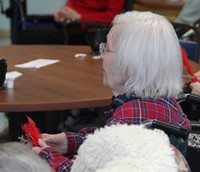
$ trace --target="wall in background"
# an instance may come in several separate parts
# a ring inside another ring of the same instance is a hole
[[[0,29],[4,30],[8,30],[9,28],[10,23],[9,18],[8,18],[3,14],[0,12]],[[3,0],[4,10],[8,8],[9,6],[9,0]]]
[[[65,0],[26,0],[27,4],[27,10],[28,14],[53,14],[53,12],[61,6],[67,1]],[[5,30],[9,31],[10,29],[10,19],[5,16],[5,15],[0,13],[0,30]],[[10,1],[11,0],[3,0],[4,9],[7,9],[9,7]]]
[[[30,14],[53,14],[55,11],[56,10],[64,4],[67,0],[25,0],[28,2],[27,5],[27,13]]]

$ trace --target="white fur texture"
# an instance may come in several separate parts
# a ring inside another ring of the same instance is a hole
[[[75,160],[71,170],[71,172],[177,172],[178,170],[177,164],[175,162],[174,154],[170,146],[169,140],[166,134],[160,130],[153,130],[145,129],[141,126],[131,125],[113,125],[115,126],[107,127],[103,128],[97,131],[93,135],[89,135],[85,141],[80,147],[78,151],[77,159]]]

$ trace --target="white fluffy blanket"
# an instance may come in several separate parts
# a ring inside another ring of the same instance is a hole
[[[153,130],[145,129],[141,126],[131,125],[115,125],[115,126],[103,128],[97,131],[93,135],[89,135],[85,141],[80,147],[78,151],[78,155],[72,167],[71,172],[177,172],[178,168],[174,157],[174,153],[170,145],[169,140],[167,136],[163,131],[159,130]]]

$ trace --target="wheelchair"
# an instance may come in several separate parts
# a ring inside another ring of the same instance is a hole
[[[188,136],[188,146],[187,150],[186,159],[188,162],[192,171],[193,172],[198,172],[200,168],[200,164],[199,164],[198,160],[200,157],[200,96],[199,96],[192,94],[187,94],[187,93],[177,98],[177,100],[185,113],[187,115],[191,122],[191,126],[192,126],[190,134]]]
[[[187,115],[191,122],[191,130],[188,130],[162,121],[156,120],[149,120],[145,121],[142,125],[143,125],[147,128],[154,129],[154,128],[162,130],[169,136],[170,143],[176,147],[185,157],[190,167],[192,172],[198,172],[200,168],[200,166],[198,160],[200,157],[200,96],[188,93],[183,93],[176,97],[177,102],[179,103],[183,110]]]

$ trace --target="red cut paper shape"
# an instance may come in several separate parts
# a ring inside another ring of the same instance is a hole
[[[31,118],[27,116],[28,121],[25,125],[24,123],[21,128],[22,128],[22,129],[25,133],[26,140],[27,138],[29,142],[34,146],[39,146],[38,141],[39,138],[41,138],[41,134],[39,128],[37,128],[35,123]]]

